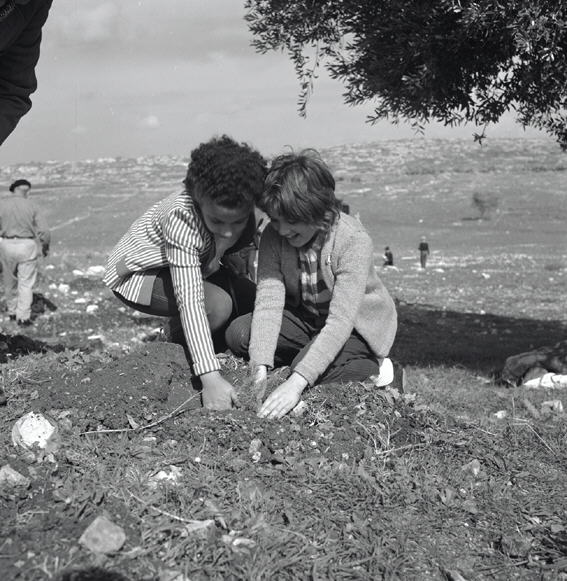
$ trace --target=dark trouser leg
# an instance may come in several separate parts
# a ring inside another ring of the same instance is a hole
[[[380,361],[365,342],[357,333],[353,332],[335,359],[325,372],[318,378],[317,383],[328,383],[342,381],[364,381],[372,375],[379,374],[380,368]],[[311,344],[320,331],[312,326],[301,317],[289,310],[284,310],[280,332],[278,339],[274,361],[275,367],[290,365],[292,369],[300,362],[307,352]],[[229,327],[226,334],[227,344],[234,354],[247,358],[249,346],[252,314],[237,318]]]
[[[353,333],[349,338],[333,362],[319,378],[316,382],[320,384],[343,381],[365,381],[372,375],[378,375],[380,371],[380,361],[376,355],[371,351],[367,343],[357,333]]]
[[[275,357],[275,366],[278,367],[291,364],[293,360],[302,349],[309,343],[313,336],[313,329],[298,316],[288,310],[284,310],[280,331],[277,342]],[[229,326],[226,333],[227,344],[233,353],[242,357],[248,358],[251,328],[252,314],[248,314],[237,318]]]

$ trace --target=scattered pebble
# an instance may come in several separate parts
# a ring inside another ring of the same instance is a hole
[[[14,469],[8,464],[6,464],[0,468],[0,489],[5,488],[12,488],[21,486],[26,488],[31,484],[31,480],[20,473]]]
[[[122,528],[114,523],[105,516],[98,516],[83,533],[78,542],[93,553],[105,554],[114,553],[120,550],[126,541],[126,534]]]
[[[561,400],[555,399],[557,400],[552,400],[544,401],[541,405],[541,413],[553,413],[560,414],[564,412],[564,408]]]
[[[42,449],[49,449],[50,452],[54,452],[58,446],[56,441],[58,432],[57,424],[54,421],[39,413],[33,412],[29,412],[15,422],[12,431],[12,440],[14,445],[18,447],[22,447],[29,450],[36,446]]]

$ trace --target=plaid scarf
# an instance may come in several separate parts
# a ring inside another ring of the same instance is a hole
[[[315,319],[316,326],[322,327],[328,314],[331,294],[323,279],[321,269],[321,250],[327,233],[323,231],[315,237],[311,245],[306,248],[299,249],[300,279],[302,306],[303,310]]]

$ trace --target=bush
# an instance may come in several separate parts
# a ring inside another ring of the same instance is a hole
[[[474,192],[472,198],[472,206],[478,210],[480,219],[490,219],[491,215],[498,209],[499,203],[499,199],[497,195],[493,193],[478,192]]]

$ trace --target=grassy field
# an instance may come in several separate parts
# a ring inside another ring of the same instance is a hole
[[[8,320],[3,323],[1,340],[2,380],[10,402],[0,410],[0,468],[8,465],[27,478],[24,485],[0,487],[0,567],[5,579],[96,579],[180,581],[208,579],[399,579],[404,580],[567,579],[567,466],[565,414],[542,410],[544,400],[565,400],[565,391],[502,387],[493,380],[508,356],[567,338],[567,195],[565,185],[567,158],[551,141],[493,140],[483,147],[467,142],[415,140],[337,147],[322,152],[336,173],[338,191],[373,236],[378,269],[385,244],[393,248],[397,269],[380,270],[384,282],[398,302],[400,325],[392,355],[408,367],[408,393],[378,390],[368,383],[316,387],[305,395],[306,413],[274,422],[256,418],[254,400],[246,390],[246,365],[228,355],[222,362],[241,392],[244,408],[220,413],[201,410],[179,347],[155,340],[161,320],[125,311],[87,268],[103,265],[111,246],[140,213],[181,184],[187,160],[168,158],[37,164],[0,169],[0,185],[22,176],[33,182],[35,200],[45,208],[55,237],[50,257],[44,262],[38,288],[44,308],[24,338]],[[11,444],[13,422],[32,409],[50,415],[59,426],[60,442],[53,455],[27,456]],[[99,515],[107,517],[126,537],[116,551],[104,554],[90,551],[80,537]],[[476,191],[495,195],[500,205],[490,220],[480,220],[470,201]],[[418,269],[417,243],[425,234],[433,251],[427,270]]]

